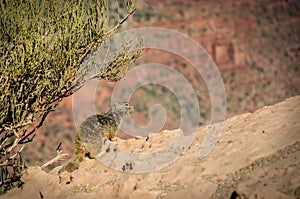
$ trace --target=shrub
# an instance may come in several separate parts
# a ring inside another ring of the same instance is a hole
[[[86,0],[76,1],[68,0],[64,1],[56,0],[34,0],[14,1],[0,1],[0,65],[0,151],[1,159],[0,166],[1,182],[1,193],[14,186],[20,185],[20,173],[26,167],[22,159],[21,152],[25,145],[33,140],[36,130],[41,127],[49,112],[53,110],[63,98],[71,95],[81,87],[86,81],[83,77],[78,79],[77,72],[86,57],[107,39],[111,37],[134,10],[134,3],[130,0],[118,1],[114,2],[105,0]],[[123,76],[124,66],[128,66],[140,56],[140,51],[129,52],[129,48],[125,47],[115,52],[114,60],[109,63],[103,65],[102,70],[93,78],[101,78],[111,81],[117,81]],[[109,2],[113,5],[126,11],[122,13],[120,9],[117,15],[110,10]]]

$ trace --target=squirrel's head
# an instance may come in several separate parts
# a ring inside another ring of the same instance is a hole
[[[122,116],[128,115],[134,110],[134,106],[131,106],[129,103],[125,102],[123,103],[116,103],[111,106],[111,110],[110,110],[113,115],[118,115],[120,117],[124,117]]]

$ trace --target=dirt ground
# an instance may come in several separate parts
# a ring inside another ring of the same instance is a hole
[[[31,167],[24,172],[22,179],[25,183],[22,188],[14,188],[0,198],[104,198],[225,198],[300,198],[300,192],[300,113],[300,96],[296,96],[271,106],[266,106],[254,112],[235,116],[226,120],[223,130],[218,142],[212,151],[204,158],[200,158],[198,154],[204,136],[209,126],[200,127],[190,148],[182,154],[179,159],[168,166],[148,173],[136,174],[129,174],[125,168],[122,172],[107,167],[95,160],[85,160],[81,165],[80,169],[70,174],[65,172],[60,175],[55,174],[59,167],[47,173],[39,167]],[[134,152],[151,152],[161,148],[178,133],[178,129],[174,131],[166,131],[153,135],[149,138],[136,138],[116,141],[119,147]]]

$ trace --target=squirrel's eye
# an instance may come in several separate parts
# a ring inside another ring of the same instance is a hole
[[[124,103],[125,106],[128,107],[129,107],[129,104],[128,103]]]

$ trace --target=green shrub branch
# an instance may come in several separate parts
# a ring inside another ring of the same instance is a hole
[[[58,0],[34,0],[14,1],[0,1],[0,75],[0,153],[1,157],[0,168],[1,179],[0,184],[2,193],[15,183],[25,166],[20,153],[26,143],[31,142],[35,135],[35,131],[42,125],[49,112],[53,110],[63,98],[71,95],[75,92],[88,80],[83,77],[90,71],[89,66],[81,72],[82,76],[78,75],[78,70],[88,55],[106,40],[115,34],[118,29],[134,11],[134,3],[129,0],[113,2],[119,7],[123,6],[126,11],[124,15],[120,10],[117,18],[112,17],[109,2],[105,0],[62,1]],[[100,71],[93,78],[100,78],[110,81],[118,81],[124,74],[124,66],[129,67],[140,55],[141,51],[129,52],[130,42],[114,54],[113,60],[103,65]]]

